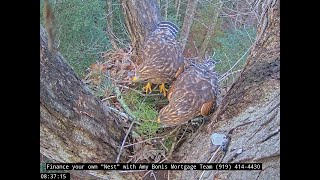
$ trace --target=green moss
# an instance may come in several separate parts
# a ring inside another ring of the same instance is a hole
[[[141,135],[148,137],[151,137],[156,134],[156,132],[160,127],[160,126],[156,121],[158,113],[154,106],[155,106],[154,99],[141,96],[140,94],[134,91],[129,91],[125,94],[124,95],[124,99],[129,108],[132,110],[134,115],[140,120],[141,120],[140,124],[137,128],[137,132]]]

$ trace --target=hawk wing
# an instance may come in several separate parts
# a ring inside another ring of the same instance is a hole
[[[170,28],[164,28],[162,24],[160,23],[158,28],[147,38],[144,44],[142,51],[141,56],[143,63],[138,67],[137,72],[138,75],[141,80],[163,79],[165,81],[171,81],[175,77],[177,72],[180,70],[183,65],[184,60],[183,59],[181,47],[179,43],[175,38],[175,35],[170,32]],[[155,84],[161,84],[159,82]]]
[[[180,75],[173,84],[169,90],[168,95],[169,104],[162,109],[159,114],[160,122],[167,125],[176,125],[181,124],[191,119],[196,116],[201,115],[206,116],[210,114],[216,104],[216,102],[218,83],[217,74],[210,69],[211,62],[207,63],[201,64],[193,64]]]

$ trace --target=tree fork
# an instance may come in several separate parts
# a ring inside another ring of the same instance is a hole
[[[125,134],[121,126],[117,122],[119,115],[109,110],[96,98],[93,95],[83,82],[78,78],[59,52],[54,56],[48,51],[47,39],[45,30],[40,24],[40,153],[51,159],[64,163],[111,163],[115,162],[120,146]],[[108,177],[119,177],[119,173],[109,172],[92,172],[91,174]],[[123,151],[120,161],[125,163],[126,151]]]

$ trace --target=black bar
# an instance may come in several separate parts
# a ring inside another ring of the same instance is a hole
[[[262,163],[46,163],[46,170],[262,170]]]
[[[40,179],[45,180],[70,180],[70,173],[40,173]]]

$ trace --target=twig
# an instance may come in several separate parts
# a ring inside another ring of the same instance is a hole
[[[253,39],[255,38],[251,37],[247,30],[245,26],[244,25],[244,29],[247,35],[248,36],[251,43],[252,44],[254,44],[254,41],[252,41],[252,39],[255,40]]]
[[[174,138],[174,142],[172,144],[169,152],[168,157],[172,157],[171,156],[173,152],[177,141],[177,137],[175,136]]]
[[[129,170],[127,171],[120,171],[120,173],[132,173],[139,172],[148,171],[146,170]]]
[[[188,123],[186,128],[185,129],[185,130],[182,135],[177,142],[177,144],[180,142],[186,132],[187,129],[189,125],[189,123]]]
[[[209,164],[220,149],[221,147],[220,145],[217,149],[208,162]],[[201,180],[201,179],[205,172],[205,171],[204,169],[199,179],[200,180]]]
[[[181,126],[177,126],[176,128],[169,133],[163,136],[151,138],[145,140],[130,144],[123,146],[125,147],[129,147],[134,145],[143,143],[151,140],[164,138],[169,136],[175,132],[176,130],[177,132],[177,129]]]
[[[150,170],[144,174],[141,178],[143,178],[152,171],[154,170]],[[168,159],[166,158],[161,161],[158,163],[162,163]]]
[[[125,113],[118,110],[112,107],[108,106],[108,108],[118,114],[126,119],[130,120],[131,121],[135,120],[134,119]],[[136,121],[134,121],[135,123],[140,125],[140,123]]]
[[[116,94],[117,98],[118,101],[127,113],[128,114],[134,119],[136,119],[136,118],[133,114],[129,107],[127,105],[122,98],[121,93],[118,87],[115,87],[114,90]]]
[[[168,149],[160,140],[160,144],[161,144],[164,149],[165,147],[165,149],[168,153]]]
[[[223,54],[226,56],[228,63],[230,69],[231,69],[231,65],[230,60],[226,54],[226,53]],[[232,74],[234,73],[231,73],[233,81],[234,84],[235,79],[234,75]]]
[[[219,78],[218,82],[220,82],[227,78],[229,75],[240,72],[242,69],[239,70],[230,72],[222,77],[220,78]]]
[[[150,140],[164,138],[165,136],[161,137],[150,138],[145,140],[130,144],[123,146],[125,147],[129,147],[134,145],[139,144],[146,142]]]
[[[179,12],[180,8],[181,0],[178,0],[178,5],[176,7],[177,11],[176,12],[176,22],[178,22],[179,18]]]
[[[193,41],[194,46],[195,50],[196,48],[197,54],[199,57],[199,52],[197,47],[195,41]]]
[[[250,9],[254,14],[256,18],[257,22],[259,22],[259,18],[260,19],[258,14],[255,12],[254,7],[247,1],[249,0],[246,0],[247,3],[250,7]]]
[[[123,140],[119,153],[116,160],[116,163],[118,163],[121,155],[122,150],[124,146],[124,142],[125,143],[130,131],[131,131],[132,127],[133,127],[134,121],[132,121],[130,126]]]
[[[222,77],[223,77],[228,73],[231,71],[232,71],[232,70],[240,61],[240,59],[241,61],[243,57],[244,59],[244,57],[249,51],[253,46],[254,45],[250,46],[247,50],[236,62],[228,71],[221,76]]]
[[[181,124],[180,126],[179,126],[175,129],[173,130],[176,131],[175,138],[174,136],[174,141],[171,146],[168,156],[169,158],[172,154],[174,149],[176,144],[177,144],[177,135],[182,126]]]
[[[115,98],[117,96],[110,96],[108,97],[103,99],[100,101],[105,101],[112,98]]]
[[[151,174],[154,178],[156,180],[156,177],[153,171],[151,171]]]

